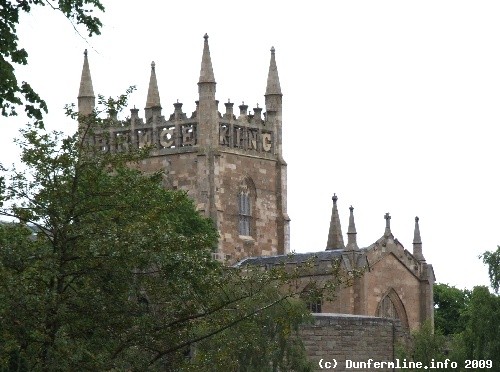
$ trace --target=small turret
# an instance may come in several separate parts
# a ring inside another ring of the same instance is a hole
[[[224,104],[226,109],[226,111],[224,117],[228,119],[233,119],[233,109],[234,103],[231,103],[229,99],[228,98],[228,102]]]
[[[87,51],[85,48],[84,55],[84,60],[81,77],[80,87],[78,97],[78,111],[80,115],[88,115],[92,113],[95,107],[95,97],[92,82],[90,70],[88,60]]]
[[[419,218],[415,216],[414,240],[413,238],[413,254],[415,258],[419,261],[425,261],[425,259],[422,252],[422,244],[419,227]]]
[[[247,106],[244,102],[244,100],[240,106],[239,104],[240,113],[240,117],[246,117],[248,114],[248,104]]]
[[[350,205],[350,213],[348,230],[347,234],[348,238],[348,242],[346,248],[346,250],[359,250],[359,248],[357,244],[357,234],[355,225],[353,212],[354,208]]]
[[[335,193],[332,199],[333,202],[331,219],[327,244],[326,250],[345,249],[341,228],[337,205],[337,197]]]
[[[262,108],[257,104],[255,108],[253,109],[254,113],[254,122],[258,124],[260,124],[262,121]]]
[[[155,69],[155,63],[154,60],[151,64],[151,72],[148,91],[147,99],[145,109],[145,117],[147,121],[154,116],[161,116],[161,107],[160,98]]]

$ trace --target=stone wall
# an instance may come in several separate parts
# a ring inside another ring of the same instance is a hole
[[[346,371],[350,370],[363,371],[392,371],[394,368],[374,368],[373,362],[395,362],[397,344],[406,341],[406,334],[398,319],[393,319],[343,314],[314,314],[314,323],[302,327],[300,332],[305,348],[317,371],[324,371],[330,369],[337,371]],[[371,368],[356,368],[358,362],[367,362],[372,359]]]

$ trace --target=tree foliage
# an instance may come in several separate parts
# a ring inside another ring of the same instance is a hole
[[[468,304],[470,292],[466,290],[462,290],[446,284],[438,283],[434,285],[434,303],[435,305],[434,320],[435,329],[444,335],[449,335],[461,332],[464,328],[463,318],[461,316]]]
[[[312,365],[307,358],[305,350],[299,337],[299,325],[312,320],[311,314],[302,301],[290,298],[251,316],[211,338],[205,340],[196,346],[193,358],[186,367],[187,371],[207,370],[212,371],[243,371],[247,372],[296,371],[304,372],[312,370]],[[268,288],[263,293],[267,298],[267,302],[272,302],[280,298],[281,294],[276,289]],[[237,309],[229,309],[230,312]]]
[[[80,131],[72,136],[45,132],[36,125],[27,125],[19,141],[24,169],[3,170],[0,186],[0,215],[12,218],[17,222],[0,223],[0,370],[72,371],[77,370],[178,370],[195,365],[202,370],[223,366],[231,359],[235,370],[262,370],[274,366],[282,370],[307,370],[304,351],[296,334],[298,324],[305,319],[305,308],[292,300],[300,288],[296,283],[308,266],[289,269],[286,264],[268,270],[258,267],[228,268],[210,258],[218,237],[212,221],[198,214],[191,199],[183,192],[164,189],[162,173],[143,174],[138,170],[149,149],[132,149],[126,152],[105,152],[93,140],[95,132],[106,133],[114,119],[101,117],[99,113],[80,118],[69,106],[68,115],[79,120]],[[127,94],[116,100],[100,98],[101,111],[119,111],[126,104]],[[339,265],[332,265],[333,282],[324,282],[321,287],[331,294],[342,281]],[[192,357],[186,365],[186,355],[192,353]]]
[[[484,264],[488,266],[488,272],[491,285],[497,295],[500,289],[500,246],[497,246],[497,250],[493,252],[487,251],[483,253],[480,257],[483,261]]]
[[[439,331],[434,332],[431,322],[427,321],[417,330],[412,332],[410,342],[406,345],[400,345],[398,356],[400,360],[407,359],[405,360],[420,362],[426,366],[431,366],[433,362],[441,362],[448,357],[443,352],[446,346],[446,339]],[[444,370],[436,368],[437,371]],[[409,371],[414,369],[405,369]]]
[[[470,302],[463,314],[465,321],[465,330],[457,336],[456,350],[462,353],[456,356],[464,360],[491,360],[494,366],[498,371],[500,368],[500,297],[489,292],[489,289],[485,286],[475,286],[471,294]]]
[[[432,359],[437,362],[447,359],[456,362],[460,371],[483,370],[484,365],[475,365],[472,361],[487,361],[494,371],[500,371],[500,296],[490,292],[487,286],[475,286],[472,291],[458,289],[445,284],[434,284],[435,316],[435,332],[431,332],[433,328],[426,324],[413,335],[413,342],[410,347],[402,351],[402,355],[416,361],[420,361],[429,366]],[[498,293],[498,260],[500,248],[495,252],[486,252],[480,257],[488,267],[492,286]]]
[[[104,11],[104,7],[99,0],[20,0],[16,1],[0,0],[0,109],[3,116],[16,115],[16,106],[24,104],[27,117],[36,119],[41,123],[43,112],[47,112],[46,104],[27,82],[18,82],[15,73],[15,65],[28,65],[28,52],[18,44],[17,27],[19,23],[21,14],[30,12],[33,6],[48,6],[55,10],[60,12],[75,25],[83,25],[87,30],[90,36],[100,33],[102,22],[92,14],[94,10]]]

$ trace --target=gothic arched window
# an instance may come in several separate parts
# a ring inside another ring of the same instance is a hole
[[[378,309],[377,314],[379,317],[400,319],[398,313],[394,304],[389,296],[385,296],[380,303]]]
[[[246,236],[251,236],[251,221],[252,223],[251,202],[249,193],[250,192],[246,189],[240,191],[238,195],[239,215],[239,234]]]

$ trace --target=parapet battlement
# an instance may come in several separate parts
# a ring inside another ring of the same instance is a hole
[[[119,151],[126,151],[130,148],[150,146],[162,153],[173,152],[163,150],[174,150],[198,145],[197,130],[199,124],[195,110],[189,118],[182,110],[182,103],[176,102],[174,111],[167,120],[162,116],[154,115],[147,120],[138,116],[138,109],[131,109],[131,116],[127,120],[118,122],[105,133],[96,133],[96,141],[104,150]],[[273,123],[266,118],[266,113],[262,114],[262,108],[254,108],[254,115],[247,114],[248,105],[240,104],[240,114],[237,118],[232,112],[233,103],[227,102],[226,107],[226,114],[218,112],[219,134],[218,146],[273,154],[274,132]]]
[[[133,148],[152,147],[154,155],[191,151],[206,148],[216,148],[221,151],[233,150],[270,156],[281,155],[281,91],[275,59],[275,49],[271,48],[271,59],[265,96],[266,112],[257,104],[252,113],[248,112],[248,106],[243,102],[239,107],[239,116],[235,115],[233,109],[234,103],[229,101],[225,104],[225,114],[218,111],[219,101],[215,100],[215,82],[208,44],[208,35],[204,35],[204,46],[199,83],[199,98],[196,102],[196,108],[189,118],[182,110],[183,103],[178,102],[174,103],[174,111],[167,119],[163,116],[155,69],[155,62],[151,63],[151,74],[144,118],[139,118],[139,109],[132,108],[130,117],[124,121],[116,121],[116,125],[104,131],[95,134],[95,142],[105,150],[121,152]],[[78,99],[80,115],[88,115],[96,107],[87,55],[85,51],[83,69]]]

